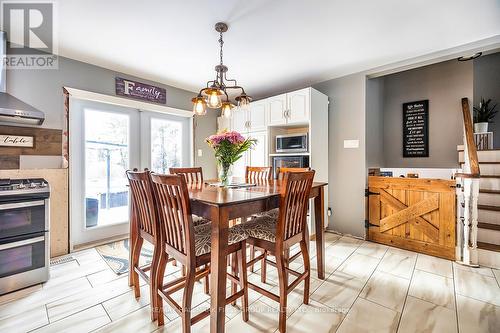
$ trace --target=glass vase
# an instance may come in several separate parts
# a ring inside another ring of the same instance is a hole
[[[232,165],[230,164],[221,164],[219,170],[219,180],[221,184],[225,187],[226,187],[231,183],[232,179]]]

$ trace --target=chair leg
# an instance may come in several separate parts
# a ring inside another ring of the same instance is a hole
[[[186,281],[183,298],[182,305],[182,321],[183,333],[190,333],[191,329],[191,310],[192,298],[194,287],[196,273],[195,275],[195,269],[194,267],[188,270],[186,276]]]
[[[204,282],[204,290],[205,294],[209,295],[210,293],[209,287],[210,287],[209,279],[209,275],[208,275],[206,276],[205,276],[204,280],[203,284]],[[206,265],[205,264],[204,269],[206,269],[208,265]]]
[[[284,263],[285,267],[289,268],[289,267],[290,259],[289,261],[290,255],[290,250],[289,248],[284,251]],[[289,279],[288,278],[288,274],[285,269],[285,280],[288,284]]]
[[[279,321],[279,331],[282,333],[286,333],[286,322],[287,300],[287,294],[288,282],[286,278],[285,261],[285,257],[284,259],[283,253],[276,253],[276,265],[278,273],[279,290],[280,298]]]
[[[155,295],[156,301],[154,305],[152,300],[150,305],[153,307],[152,311],[156,313],[156,318],[158,321],[158,326],[164,326],[164,321],[163,300],[159,293],[162,292],[163,286],[163,282],[167,261],[168,263],[168,256],[165,252],[163,248],[158,248],[158,257],[156,269]]]
[[[263,258],[261,261],[261,283],[266,283],[267,266],[266,261],[267,255],[267,251],[265,250],[263,250],[264,257]]]
[[[135,270],[135,267],[139,267],[139,262],[140,254],[143,243],[143,238],[141,237],[137,237],[136,241],[133,248],[132,266],[132,270],[131,272],[133,276],[134,294],[136,298],[140,297],[140,293],[139,278],[138,274]]]
[[[134,255],[135,244],[137,241],[137,236],[131,233],[130,235],[129,242],[129,268],[128,275],[129,273],[128,279],[129,285],[131,288],[134,284],[134,272],[135,274],[134,265],[134,259],[133,261]]]
[[[255,257],[255,247],[254,245],[250,245],[250,261],[254,259]],[[250,270],[253,274],[254,270],[254,265],[251,265]]]
[[[157,295],[157,277],[159,257],[160,255],[159,251],[159,247],[155,243],[154,247],[153,256],[151,264],[150,275],[150,301],[152,310],[151,313],[151,320],[156,322],[157,318],[157,311],[155,311],[157,302],[156,293]]]
[[[308,247],[307,240],[305,241],[301,241],[300,244],[303,259],[304,265],[304,272],[308,272],[308,274],[304,281],[304,288],[303,303],[307,305],[308,303],[309,305],[310,283],[310,260],[308,251]]]
[[[239,257],[235,254],[237,253],[233,253],[230,255],[231,261],[231,273],[235,276],[239,275],[238,270],[238,263]],[[231,281],[231,295],[237,292],[237,285],[235,282]],[[236,300],[230,303],[234,306],[236,305]]]
[[[239,273],[240,287],[243,291],[242,306],[242,312],[243,322],[247,322],[249,318],[248,309],[248,284],[247,277],[246,254],[246,243],[242,243],[242,249],[237,253],[238,259],[238,267]]]

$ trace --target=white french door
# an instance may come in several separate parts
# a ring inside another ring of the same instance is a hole
[[[142,169],[146,168],[161,173],[168,173],[168,168],[178,166],[190,166],[192,154],[192,122],[191,118],[144,111],[102,103],[76,99],[71,99],[70,132],[70,239],[71,247],[127,234],[129,230],[129,190],[125,171],[134,168]]]

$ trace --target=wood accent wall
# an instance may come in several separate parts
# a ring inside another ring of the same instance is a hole
[[[4,147],[0,147],[0,170],[19,169],[19,161],[21,155],[61,156],[62,156],[62,143],[63,139],[62,134],[62,130],[56,129],[51,129],[32,127],[8,126],[0,125],[0,134],[14,135],[27,136],[31,136],[35,137],[35,143],[33,148]]]
[[[47,180],[51,188],[50,207],[50,247],[51,257],[63,255],[69,253],[69,229],[68,174],[68,169],[34,169],[30,170],[0,170],[0,178],[43,178]]]

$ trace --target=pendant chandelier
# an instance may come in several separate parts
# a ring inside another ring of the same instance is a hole
[[[213,109],[221,108],[221,116],[227,118],[231,117],[231,112],[236,106],[241,109],[247,109],[252,99],[251,97],[246,94],[244,88],[238,85],[236,80],[227,78],[226,74],[229,68],[223,64],[223,33],[228,30],[227,24],[222,22],[215,23],[215,30],[219,33],[220,55],[220,63],[215,66],[216,75],[214,80],[208,81],[206,87],[200,90],[198,95],[192,99],[193,105],[193,112],[197,115],[205,115],[207,107]],[[239,95],[235,99],[235,103],[231,102],[227,91],[230,89],[236,89],[241,91]]]

